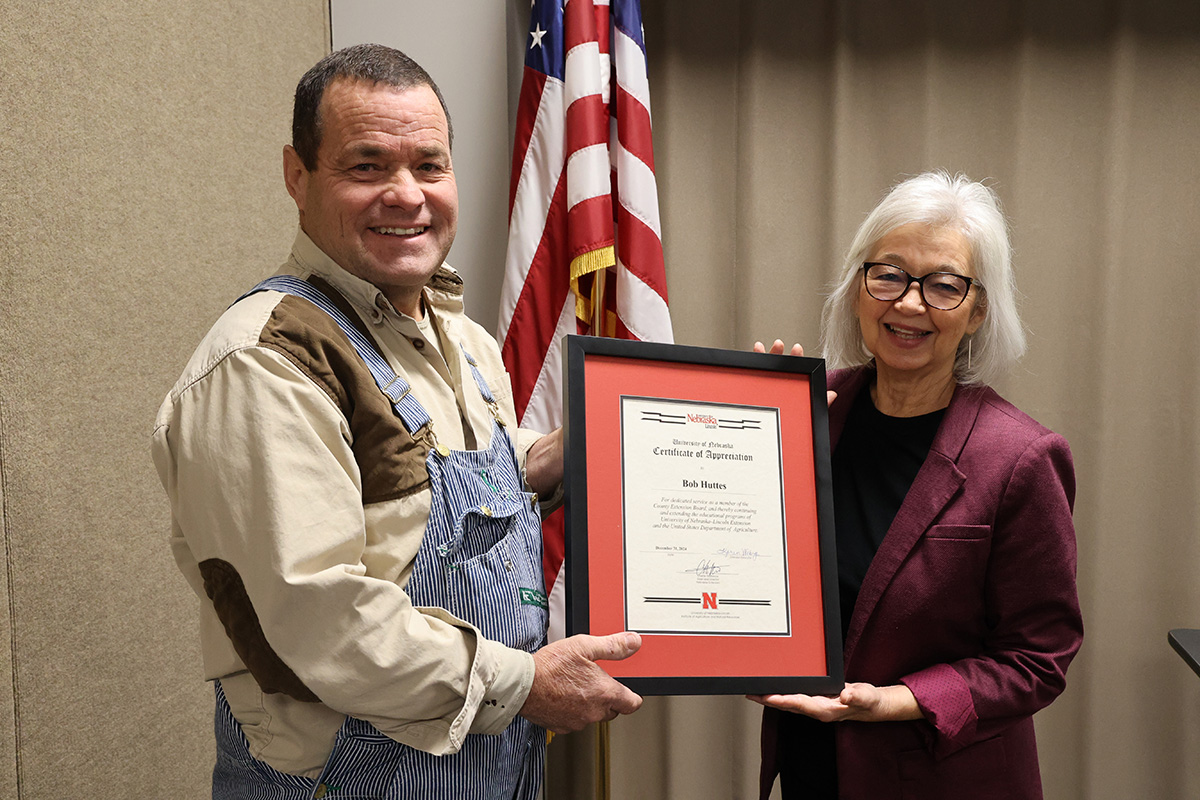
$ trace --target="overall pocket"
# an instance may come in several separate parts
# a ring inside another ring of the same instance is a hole
[[[512,647],[532,652],[545,643],[548,620],[548,612],[542,572],[540,547],[533,551],[519,521],[512,522],[505,536],[485,552],[465,561],[457,561],[448,566],[449,611],[475,625],[485,637]]]

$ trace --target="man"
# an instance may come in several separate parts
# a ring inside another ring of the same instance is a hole
[[[297,86],[292,145],[284,148],[285,183],[299,210],[300,230],[281,275],[233,305],[208,333],[159,412],[153,442],[154,459],[172,504],[174,557],[201,600],[205,677],[217,681],[215,797],[533,798],[539,789],[546,728],[563,732],[636,710],[642,700],[596,667],[594,660],[627,658],[641,645],[636,633],[570,638],[544,646],[546,623],[536,493],[554,494],[562,475],[562,431],[543,437],[516,428],[509,384],[495,340],[463,314],[461,278],[443,262],[457,231],[457,195],[451,156],[451,126],[441,94],[422,68],[397,50],[367,44],[332,53],[312,68]]]

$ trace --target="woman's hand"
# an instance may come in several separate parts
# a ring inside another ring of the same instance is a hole
[[[782,340],[776,338],[768,351],[761,341],[756,341],[753,346],[753,352],[758,353],[769,353],[775,355],[782,355],[784,351],[784,344]],[[791,348],[790,354],[794,356],[803,356],[804,352],[803,348],[800,344],[796,343]],[[837,395],[835,391],[827,391],[827,404],[831,406]]]
[[[922,714],[912,693],[905,685],[879,687],[866,683],[849,683],[838,696],[812,696],[800,694],[784,695],[777,694],[759,695],[747,695],[748,699],[766,706],[811,717],[823,722],[854,721],[875,722],[913,720],[922,718]]]
[[[770,354],[778,355],[782,355],[784,351],[784,344],[782,340],[776,339],[769,350]],[[797,343],[792,346],[790,354],[794,356],[803,356],[804,352],[802,346]],[[753,352],[760,353],[764,353],[768,352],[762,342],[756,341],[753,347]]]

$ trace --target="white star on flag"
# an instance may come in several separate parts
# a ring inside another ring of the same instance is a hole
[[[533,40],[530,46],[531,51],[535,47],[541,46],[541,40],[546,34],[548,32],[540,29],[540,24],[538,24],[530,34]]]

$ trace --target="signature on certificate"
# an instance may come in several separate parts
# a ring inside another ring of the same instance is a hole
[[[694,568],[684,570],[684,574],[694,574],[700,577],[712,577],[720,574],[723,566],[708,559],[704,559]]]
[[[758,551],[747,548],[732,549],[728,548],[721,548],[716,551],[717,555],[729,558],[740,559],[756,560],[762,556]]]

